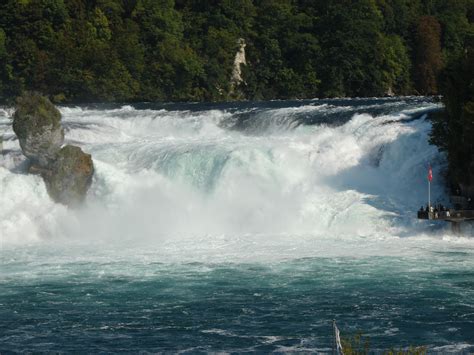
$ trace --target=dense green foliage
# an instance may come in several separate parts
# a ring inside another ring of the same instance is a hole
[[[41,91],[57,101],[202,100],[259,99],[346,96],[378,96],[393,92],[397,94],[438,94],[438,75],[445,64],[462,55],[466,36],[473,29],[468,17],[474,10],[473,0],[3,0],[0,5],[0,99],[11,98],[26,90]],[[229,83],[240,37],[246,41],[247,65],[242,68],[244,81],[235,92]]]
[[[465,48],[456,59],[454,56],[448,64],[441,77],[441,89],[445,106],[445,110],[433,118],[433,129],[431,135],[431,141],[447,152],[449,165],[449,176],[451,184],[456,189],[460,186],[463,193],[469,195],[474,195],[474,32],[466,42]],[[474,17],[474,11],[470,16]]]

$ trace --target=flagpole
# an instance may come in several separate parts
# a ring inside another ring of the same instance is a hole
[[[431,212],[431,204],[430,191],[430,187],[431,183],[432,182],[428,181],[428,186],[429,198],[429,202],[428,204],[429,208],[429,212]]]
[[[428,176],[428,212],[431,212],[431,184],[432,178],[433,178],[431,165],[429,165]]]

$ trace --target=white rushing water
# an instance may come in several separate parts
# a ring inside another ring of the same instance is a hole
[[[261,108],[251,107],[228,109],[218,107],[196,110],[191,104],[183,108],[139,109],[129,106],[113,109],[61,108],[68,143],[77,144],[94,157],[95,177],[85,205],[79,210],[70,210],[51,201],[40,177],[25,174],[26,164],[9,124],[10,109],[0,111],[0,127],[4,135],[4,154],[0,158],[0,227],[2,248],[14,248],[32,244],[61,245],[87,244],[118,245],[116,255],[133,255],[135,248],[153,250],[165,260],[270,260],[310,256],[400,255],[422,253],[424,249],[473,248],[470,229],[466,227],[466,237],[453,237],[448,226],[416,220],[416,210],[427,201],[427,166],[433,165],[432,201],[448,203],[442,175],[446,158],[427,142],[431,124],[423,117],[412,121],[406,118],[440,106],[427,100],[407,105],[401,100],[374,101],[364,106],[339,105],[310,101],[293,106]],[[317,118],[348,113],[350,118],[341,124],[335,125]],[[312,125],[301,119],[314,118]]]

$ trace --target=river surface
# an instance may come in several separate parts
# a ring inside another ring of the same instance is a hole
[[[40,177],[25,174],[27,164],[11,129],[11,108],[0,108],[0,130],[4,136],[4,152],[0,160],[0,353],[15,351],[92,353],[145,352],[330,352],[332,348],[332,319],[336,321],[344,338],[362,332],[375,350],[424,346],[431,352],[474,352],[474,242],[472,226],[466,225],[461,236],[453,236],[448,225],[416,220],[416,211],[427,202],[427,166],[433,166],[432,202],[448,204],[443,178],[447,159],[427,142],[431,125],[427,115],[441,106],[429,98],[406,97],[385,99],[350,99],[256,102],[221,104],[146,104],[61,107],[67,143],[78,145],[94,157],[95,176],[85,204],[76,211],[51,202]]]

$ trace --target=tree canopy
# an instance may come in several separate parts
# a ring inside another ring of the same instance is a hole
[[[464,55],[466,38],[473,33],[472,17],[474,0],[163,0],[4,0],[0,5],[0,100],[11,98],[27,90],[40,91],[58,102],[115,101],[211,101],[235,99],[273,99],[348,96],[380,96],[388,94],[439,94],[438,77],[445,66]],[[247,65],[242,67],[243,79],[236,94],[230,82],[234,59],[241,38],[245,41]]]
[[[434,116],[433,127],[431,134],[431,142],[447,153],[449,166],[449,179],[453,187],[464,186],[470,186],[474,192],[474,36],[471,36],[464,45],[464,49],[457,58],[453,58],[448,64],[441,77],[441,89],[445,106],[444,112]]]

